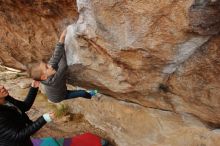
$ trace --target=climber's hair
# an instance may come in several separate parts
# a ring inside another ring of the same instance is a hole
[[[38,62],[32,63],[28,65],[28,69],[27,70],[28,76],[37,81],[41,81],[41,76],[43,73],[43,72],[40,68],[41,63],[46,63],[43,61]]]

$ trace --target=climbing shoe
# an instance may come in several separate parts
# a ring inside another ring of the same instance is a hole
[[[90,91],[86,91],[91,95],[91,97],[96,95],[98,92],[97,90],[88,90]]]

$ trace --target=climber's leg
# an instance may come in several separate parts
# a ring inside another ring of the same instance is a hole
[[[85,90],[67,90],[67,94],[65,99],[71,99],[79,97],[88,98],[86,99],[91,99],[92,95],[88,92]]]

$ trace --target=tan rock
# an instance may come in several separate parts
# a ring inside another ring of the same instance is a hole
[[[219,48],[220,44],[219,28],[219,1],[207,0],[181,0],[177,1],[165,0],[150,1],[140,0],[125,1],[121,0],[102,1],[98,0],[79,0],[75,2],[52,2],[35,1],[28,3],[6,1],[0,7],[0,26],[1,30],[0,57],[1,62],[5,65],[25,70],[25,64],[37,60],[49,57],[61,29],[65,23],[73,23],[68,28],[67,37],[65,41],[67,58],[69,69],[69,84],[91,89],[97,89],[102,93],[118,99],[117,102],[113,100],[103,101],[99,98],[91,104],[86,102],[79,103],[72,110],[76,112],[82,112],[91,123],[108,132],[118,145],[123,146],[143,145],[145,144],[158,146],[167,145],[211,145],[218,145],[219,130],[210,130],[219,128],[220,122],[219,64],[220,60]],[[138,108],[125,105],[119,100],[139,104]],[[189,118],[183,118],[187,113]],[[148,121],[146,126],[143,121]]]
[[[94,100],[79,99],[65,102],[70,108],[73,113],[82,113],[89,122],[97,128],[107,132],[109,137],[115,141],[118,146],[137,146],[135,145],[144,146],[190,146],[203,145],[210,146],[219,145],[220,131],[216,130],[210,130],[202,123],[196,118],[190,115],[186,114],[180,115],[172,112],[153,109],[143,107],[136,104],[123,102],[119,102],[115,99],[104,96],[102,96],[100,101]]]
[[[22,80],[17,83],[18,85],[21,89],[25,89],[31,87],[32,80],[30,79],[23,80],[25,79]]]
[[[19,69],[26,69],[26,64],[37,60],[48,59],[57,40],[58,40],[58,36],[68,23],[72,23],[75,19],[77,14],[75,5],[75,1],[63,1],[57,2],[40,0],[36,1],[27,1],[23,0],[19,1],[5,0],[1,2],[0,9],[0,34],[1,38],[0,49],[0,62],[5,65]]]
[[[173,111],[180,113],[190,113],[202,119],[201,120],[214,127],[219,127],[220,117],[219,111],[220,107],[218,77],[219,41],[219,36],[203,35],[206,34],[212,34],[219,31],[216,27],[213,30],[205,18],[210,19],[212,24],[219,25],[218,16],[215,20],[215,15],[220,10],[218,2],[198,1],[200,2],[190,0],[184,1],[126,1],[99,1],[95,0],[89,1],[82,1],[78,0],[79,20],[68,28],[66,43],[68,63],[70,66],[70,82],[78,86],[82,86],[86,88],[97,88],[103,93],[123,100],[137,103],[144,106]],[[200,34],[190,33],[191,30]],[[207,9],[203,14],[202,8]],[[199,24],[205,25],[203,29]],[[195,17],[197,13],[200,17]]]

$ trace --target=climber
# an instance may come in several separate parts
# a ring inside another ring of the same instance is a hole
[[[34,122],[29,119],[25,112],[27,112],[31,107],[32,106],[38,91],[39,83],[41,83],[37,81],[33,81],[32,85],[26,98],[24,101],[20,101],[15,99],[9,95],[8,90],[5,89],[4,86],[0,86],[0,145],[3,146],[31,146],[33,145],[31,141],[30,136],[32,135],[48,122],[49,122],[55,118],[55,114],[53,113],[47,113],[40,117],[35,121]]]
[[[64,43],[66,34],[66,30],[64,30],[60,37],[59,41],[56,46],[53,54],[48,63],[48,64],[42,61],[38,63],[32,64],[28,71],[30,76],[35,80],[40,81],[44,86],[45,91],[49,101],[54,103],[58,103],[64,100],[79,97],[81,97],[89,99],[97,94],[97,90],[92,90],[88,91],[84,90],[67,90],[66,81],[66,76],[67,64],[66,55],[64,47]]]

